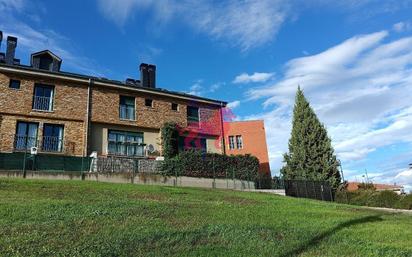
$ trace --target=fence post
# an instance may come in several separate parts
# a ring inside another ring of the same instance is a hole
[[[233,167],[232,166],[232,170],[233,182],[233,189],[236,189],[235,172],[235,168]]]
[[[27,151],[27,147],[25,147],[23,162],[23,178],[26,178],[26,159]]]
[[[216,188],[216,179],[215,170],[214,155],[212,157],[212,162],[213,176],[213,183],[212,188]]]

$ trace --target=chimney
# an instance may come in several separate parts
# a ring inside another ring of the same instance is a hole
[[[148,64],[142,63],[140,65],[140,77],[141,83],[143,87],[149,87],[149,79],[148,68]]]
[[[17,38],[15,37],[8,36],[7,39],[7,47],[5,59],[6,64],[13,65],[14,63],[15,50],[17,45]]]
[[[149,83],[149,87],[152,88],[156,88],[156,66],[154,65],[148,65],[148,69]]]

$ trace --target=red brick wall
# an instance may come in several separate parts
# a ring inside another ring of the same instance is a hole
[[[268,151],[267,147],[265,130],[264,123],[261,119],[256,121],[225,122],[224,125],[225,142],[226,152],[228,155],[233,154],[250,154],[255,156],[259,159],[260,165],[260,172],[265,173],[270,173],[270,169]],[[237,135],[241,135],[243,140],[243,149],[229,149],[229,136],[235,136]]]

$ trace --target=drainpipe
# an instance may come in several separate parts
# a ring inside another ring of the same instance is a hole
[[[91,89],[93,82],[92,78],[89,78],[88,87],[87,98],[86,117],[85,124],[86,122],[85,132],[84,145],[83,156],[86,157],[87,157],[88,153],[89,143],[88,145],[89,133],[90,125],[91,107],[90,109],[91,101],[90,102],[91,94]]]
[[[225,137],[224,133],[223,116],[223,110],[222,112],[223,107],[223,103],[220,103],[220,112],[221,128],[222,143],[223,149],[223,155],[227,154],[226,153],[225,146]]]

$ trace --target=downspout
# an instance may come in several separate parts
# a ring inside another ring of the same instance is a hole
[[[91,89],[93,82],[91,78],[89,78],[88,87],[87,98],[86,117],[85,137],[84,144],[83,156],[87,158],[89,145],[88,142],[89,137],[90,121],[90,115],[91,117],[90,108],[91,100],[90,102],[91,95]]]
[[[223,155],[226,155],[225,144],[224,126],[223,121],[223,103],[220,103],[221,107],[220,105],[220,111],[221,127],[221,131],[223,151]]]

